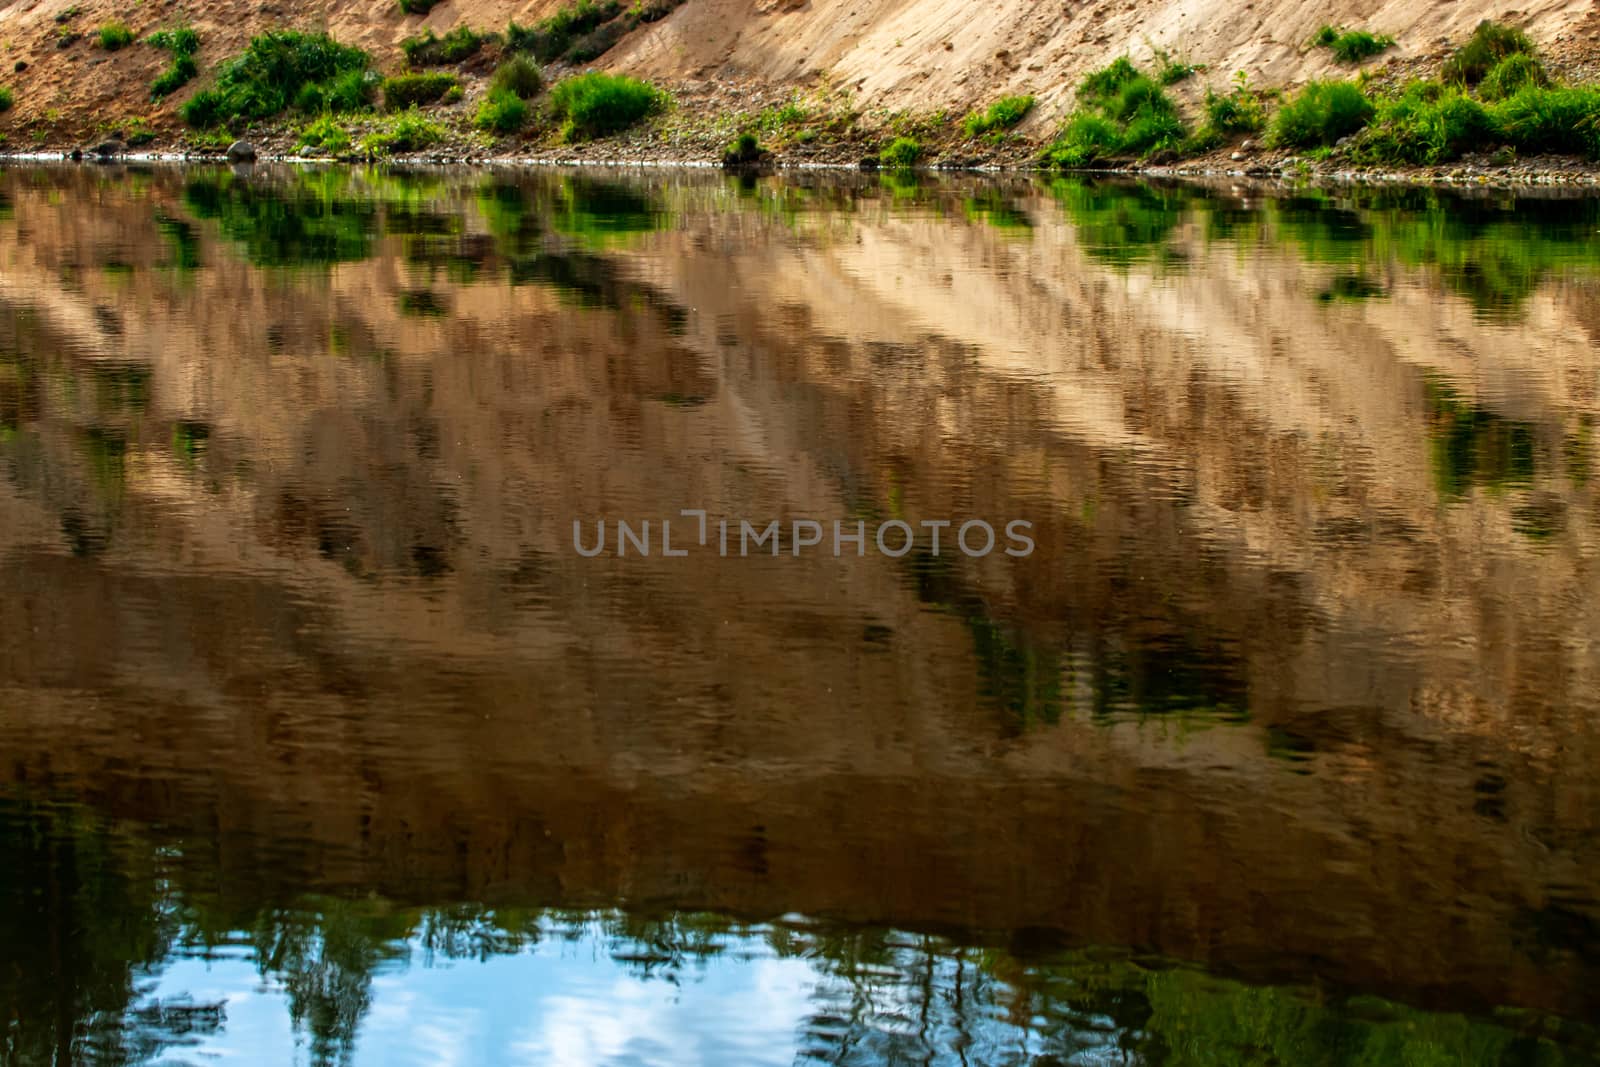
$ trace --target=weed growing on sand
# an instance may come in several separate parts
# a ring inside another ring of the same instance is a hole
[[[1505,100],[1526,87],[1549,88],[1551,81],[1543,65],[1536,56],[1526,53],[1515,53],[1500,60],[1479,83],[1478,92],[1483,99],[1491,101]]]
[[[198,74],[198,66],[195,58],[200,42],[197,32],[189,27],[181,27],[174,30],[162,31],[152,34],[146,39],[147,43],[170,52],[173,58],[169,67],[154,79],[151,88],[152,99],[161,99],[183,87]]]
[[[668,98],[665,92],[648,83],[626,76],[592,72],[567,78],[556,84],[550,94],[550,110],[553,118],[562,124],[562,137],[568,141],[586,139],[622,131],[665,108]]]
[[[1176,106],[1158,82],[1139,71],[1126,57],[1120,57],[1107,67],[1089,74],[1078,86],[1079,110],[1069,117],[1056,141],[1044,151],[1043,162],[1050,166],[1072,168],[1119,156],[1147,157],[1158,151],[1179,149],[1187,140],[1189,134]]]
[[[1450,84],[1470,86],[1477,86],[1500,61],[1511,55],[1520,54],[1533,55],[1535,50],[1531,41],[1521,30],[1485,20],[1478,24],[1472,36],[1446,60],[1440,72],[1441,80]]]
[[[511,22],[506,35],[507,46],[512,50],[532,54],[538,61],[546,63],[562,60],[576,63],[587,62],[603,54],[637,26],[664,18],[686,0],[638,0],[626,5],[619,0],[576,0],[528,28]]]
[[[307,149],[316,150],[325,155],[341,155],[349,151],[352,145],[352,140],[349,130],[331,115],[322,115],[301,129],[299,140],[299,147],[302,151]]]
[[[490,90],[509,92],[524,100],[532,99],[542,91],[544,84],[543,74],[537,64],[524,55],[514,55],[499,66],[493,73],[490,83]]]
[[[923,156],[923,148],[919,141],[910,137],[899,137],[880,153],[880,161],[885,168],[897,170],[912,169]]]
[[[1600,159],[1600,89],[1581,87],[1552,87],[1529,84],[1501,101],[1481,101],[1460,86],[1429,82],[1413,82],[1397,97],[1380,101],[1374,120],[1353,145],[1352,154],[1357,160],[1390,165],[1447,163],[1470,152],[1496,151],[1510,159],[1519,155],[1564,154]]]
[[[306,112],[359,110],[370,105],[378,79],[369,70],[369,56],[362,50],[340,44],[327,35],[275,30],[253,39],[245,52],[224,64],[219,70],[215,84],[195,94],[182,108],[183,119],[192,127],[203,128],[276,116],[292,106]]]
[[[106,51],[117,51],[133,43],[135,39],[135,34],[127,25],[116,21],[112,21],[101,25],[97,30],[97,38],[99,46]]]
[[[1208,68],[1203,64],[1192,64],[1174,57],[1164,49],[1152,46],[1153,53],[1159,68],[1156,80],[1163,86],[1170,86],[1186,80],[1195,74],[1203,72]]]
[[[1325,47],[1331,50],[1339,62],[1347,64],[1357,64],[1394,46],[1396,41],[1391,36],[1374,34],[1365,30],[1349,30],[1324,24],[1312,38],[1311,43],[1313,47]]]
[[[1274,119],[1271,134],[1272,143],[1279,146],[1307,148],[1319,145],[1331,145],[1363,128],[1375,113],[1375,105],[1354,81],[1311,81],[1295,95],[1283,103]]]
[[[132,117],[124,123],[121,132],[122,139],[130,147],[137,148],[150,144],[158,136],[143,117]]]
[[[194,78],[198,72],[197,64],[193,56],[179,56],[174,58],[173,63],[152,82],[151,89],[152,99],[161,99],[180,89]]]
[[[1011,129],[1020,123],[1035,106],[1035,98],[1030,95],[1004,97],[992,104],[984,111],[975,111],[967,115],[963,121],[963,132],[970,140],[993,132],[998,133]]]
[[[1267,120],[1265,104],[1260,94],[1251,87],[1246,72],[1240,70],[1235,76],[1232,91],[1219,95],[1208,87],[1204,101],[1206,127],[1227,135],[1258,132],[1265,127]]]
[[[1044,152],[1042,162],[1048,166],[1065,169],[1081,168],[1114,157],[1120,152],[1122,144],[1121,132],[1115,123],[1098,114],[1081,110],[1069,117],[1055,141]]]
[[[722,162],[725,167],[747,166],[761,161],[768,153],[761,145],[758,137],[752,132],[746,131],[741,133],[728,144],[724,151]]]
[[[447,134],[442,126],[426,118],[417,109],[413,108],[390,119],[365,137],[361,143],[362,150],[371,157],[416,152],[443,142]]]
[[[549,62],[563,57],[577,40],[615,18],[623,12],[623,4],[618,0],[578,0],[528,28],[521,27],[512,22],[507,33],[507,44],[512,50],[529,52],[540,62]]]
[[[526,126],[530,113],[530,105],[510,89],[493,89],[481,103],[475,118],[475,123],[481,130],[502,135],[514,133]]]
[[[1235,74],[1232,89],[1226,93],[1219,93],[1208,85],[1202,104],[1204,120],[1201,126],[1180,149],[1181,154],[1192,155],[1209,151],[1240,135],[1257,133],[1268,125],[1265,96],[1251,87],[1247,73],[1241,70]]]
[[[415,106],[435,103],[454,91],[459,95],[461,87],[459,79],[455,75],[441,72],[421,73],[397,75],[384,80],[382,84],[384,107],[390,111],[400,111]]]
[[[1497,106],[1495,111],[1501,133],[1506,141],[1522,155],[1548,153],[1581,155],[1600,161],[1600,89],[1589,87],[1542,88],[1530,86],[1521,90]]]
[[[1492,138],[1497,130],[1497,118],[1481,103],[1456,87],[1447,87],[1435,82],[1412,82],[1399,96],[1379,101],[1371,126],[1363,132],[1352,153],[1357,159],[1386,164],[1433,164],[1450,160]]]
[[[169,52],[176,56],[191,56],[197,53],[200,45],[199,35],[191,26],[181,26],[175,29],[158,31],[147,36],[146,42],[152,46]]]
[[[479,33],[462,24],[451,30],[441,37],[435,34],[431,27],[426,29],[424,33],[406,38],[401,43],[401,49],[411,67],[420,67],[458,64],[476,54],[488,43],[497,39],[496,35]]]

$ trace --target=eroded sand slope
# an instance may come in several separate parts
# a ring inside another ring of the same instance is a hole
[[[689,0],[668,18],[641,28],[602,58],[599,65],[638,73],[674,85],[711,80],[809,88],[824,84],[852,90],[860,106],[914,109],[962,108],[1011,92],[1030,92],[1045,102],[1030,122],[1049,125],[1071,101],[1071,87],[1084,73],[1122,52],[1147,60],[1157,48],[1209,68],[1209,79],[1220,83],[1242,68],[1259,84],[1280,86],[1335,70],[1326,50],[1309,51],[1303,43],[1320,24],[1331,21],[1391,33],[1399,41],[1394,60],[1420,59],[1440,54],[1446,40],[1462,38],[1482,18],[1494,17],[1523,26],[1557,61],[1581,60],[1600,44],[1600,11],[1588,0],[1533,0],[1517,10],[1485,0],[1455,2],[1266,0],[1107,0],[1091,3],[1032,0]],[[528,24],[562,7],[564,0],[447,0],[424,19],[403,15],[393,1],[255,3],[237,1],[133,6],[122,0],[0,0],[0,79],[17,93],[14,109],[0,118],[0,128],[22,129],[29,121],[75,122],[87,129],[130,115],[170,116],[193,87],[157,106],[150,102],[146,88],[168,59],[155,49],[137,46],[109,55],[92,46],[93,28],[117,18],[141,33],[188,20],[202,32],[201,77],[256,33],[275,26],[322,28],[372,51],[385,69],[402,66],[398,42],[426,26],[441,33],[459,24],[499,31],[512,19]],[[57,47],[63,30],[86,34],[75,45]],[[719,99],[730,109],[741,102],[735,93]]]

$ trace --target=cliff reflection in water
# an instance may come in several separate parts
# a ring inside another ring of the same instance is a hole
[[[384,1061],[389,1036],[412,1029],[386,1005],[435,995],[433,973],[455,975],[439,1020],[485,989],[568,989],[568,1036],[664,974],[683,979],[684,1002],[639,1004],[666,1044],[583,1053],[745,1063],[771,1051],[847,1061],[1127,1056],[1137,1062],[1584,1062],[1594,1038],[1570,1022],[1600,1010],[1595,431],[1600,405],[1600,201],[1050,182],[647,173],[43,168],[0,172],[0,800],[5,817],[7,1055],[129,1061],[299,1037],[303,1057]],[[572,519],[663,519],[695,506],[732,519],[1028,519],[1039,547],[1030,558],[907,555],[583,559],[571,548]],[[556,1054],[501,1024],[482,1056]],[[776,1000],[730,1008],[764,974]]]

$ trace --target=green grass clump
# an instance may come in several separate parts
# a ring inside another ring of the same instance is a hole
[[[475,118],[475,124],[482,130],[503,135],[514,133],[523,128],[528,121],[530,110],[529,104],[514,92],[507,89],[494,89],[483,99]]]
[[[398,0],[398,5],[404,14],[425,15],[442,0]]]
[[[1312,81],[1282,105],[1274,119],[1271,138],[1275,145],[1306,148],[1322,145],[1330,145],[1361,130],[1375,114],[1375,106],[1355,81]]]
[[[1203,105],[1206,118],[1204,128],[1224,136],[1258,132],[1266,126],[1266,109],[1260,95],[1250,87],[1247,75],[1241,70],[1235,77],[1233,90],[1225,94],[1218,94],[1208,86]]]
[[[1157,82],[1143,75],[1126,82],[1101,105],[1106,116],[1120,123],[1130,123],[1141,117],[1156,114],[1176,116],[1177,112],[1176,105]]]
[[[1064,169],[1077,169],[1115,156],[1122,150],[1122,135],[1118,125],[1101,115],[1085,111],[1081,111],[1069,116],[1056,140],[1043,152],[1042,161],[1047,166]]]
[[[741,133],[726,146],[722,160],[724,167],[746,166],[759,162],[768,153],[761,145],[758,137],[754,132],[746,131]]]
[[[1189,64],[1174,60],[1168,60],[1162,67],[1157,77],[1160,84],[1164,86],[1170,86],[1186,80],[1205,68],[1201,65]]]
[[[1081,109],[1070,118],[1055,142],[1044,152],[1043,161],[1048,165],[1068,168],[1079,167],[1117,155],[1148,156],[1159,150],[1176,150],[1188,141],[1188,132],[1176,106],[1160,84],[1138,70],[1126,57],[1120,57],[1107,67],[1089,74],[1077,88]]]
[[[401,43],[401,48],[410,66],[417,67],[457,64],[473,56],[495,37],[490,34],[481,34],[462,24],[451,30],[441,37],[435,34],[431,27],[426,29],[423,34],[406,38]]]
[[[1143,157],[1161,149],[1177,149],[1187,139],[1188,131],[1175,109],[1166,109],[1151,107],[1136,112],[1127,123],[1122,136],[1122,148],[1124,152]]]
[[[122,139],[130,147],[142,147],[156,140],[157,134],[142,117],[134,117],[126,122],[121,132]]]
[[[318,150],[327,155],[341,155],[349,151],[352,145],[351,135],[346,127],[330,115],[323,115],[307,125],[301,130],[299,144],[301,150],[309,149]]]
[[[491,91],[507,91],[524,100],[535,98],[543,89],[543,74],[538,65],[526,56],[515,55],[500,65],[493,73],[490,83]]]
[[[361,147],[370,156],[416,152],[443,142],[447,134],[442,126],[429,120],[414,108],[395,117],[363,139]]]
[[[1434,164],[1448,162],[1468,153],[1500,148],[1523,155],[1560,154],[1600,159],[1600,89],[1526,85],[1502,101],[1484,103],[1460,86],[1418,81],[1409,86],[1399,97],[1380,102],[1376,118],[1352,149],[1356,159],[1387,164]]]
[[[562,136],[569,141],[607,135],[626,129],[665,107],[668,98],[664,92],[646,82],[621,75],[592,72],[565,79],[555,85],[550,94],[550,108],[553,118],[562,123]]]
[[[362,110],[370,105],[381,81],[376,74],[368,71],[360,71],[342,75],[327,83],[313,83],[303,86],[293,99],[293,105],[297,110],[309,114],[324,112],[345,112]]]
[[[8,87],[0,86],[0,113],[9,110],[13,105],[14,100],[12,91]]]
[[[159,31],[148,36],[145,41],[152,46],[171,52],[175,56],[191,56],[197,54],[200,44],[199,34],[191,27],[183,26],[175,29]]]
[[[180,89],[198,75],[196,56],[200,45],[199,34],[191,27],[183,26],[170,30],[161,30],[146,37],[146,43],[171,53],[173,58],[171,65],[154,80],[151,89],[152,99],[161,99]]]
[[[254,38],[244,53],[221,66],[215,84],[195,94],[181,109],[185,122],[196,128],[212,127],[237,120],[253,120],[274,117],[292,106],[311,112],[358,110],[370,104],[377,79],[368,71],[369,57],[360,49],[342,45],[325,34],[311,34],[285,30],[271,32]]]
[[[1451,161],[1496,139],[1498,128],[1497,118],[1488,108],[1456,87],[1446,87],[1434,82],[1415,82],[1398,97],[1381,101],[1371,124],[1353,148],[1355,158],[1375,163],[1425,165]]]
[[[1007,97],[995,102],[985,111],[975,111],[967,115],[963,121],[963,128],[966,138],[976,138],[994,131],[1008,130],[1020,123],[1034,107],[1035,98],[1029,95]]]
[[[1529,155],[1542,153],[1584,155],[1591,159],[1600,159],[1600,89],[1583,87],[1540,88],[1531,86],[1523,89],[1498,105],[1495,110],[1501,134],[1520,154]]]
[[[1312,46],[1329,48],[1340,63],[1355,64],[1380,53],[1394,46],[1395,41],[1391,36],[1374,34],[1364,30],[1349,30],[1324,24],[1311,39]]]
[[[174,57],[172,64],[153,81],[151,87],[151,95],[153,99],[160,99],[171,94],[186,85],[198,75],[198,67],[196,61],[192,55],[179,55]]]
[[[1514,54],[1534,54],[1535,50],[1530,39],[1520,30],[1484,20],[1476,28],[1472,37],[1449,57],[1441,68],[1441,79],[1447,83],[1470,86],[1477,86],[1500,61]]]
[[[1549,88],[1551,81],[1543,65],[1537,57],[1527,53],[1514,53],[1499,61],[1484,77],[1478,87],[1479,96],[1488,101],[1505,100],[1526,87]]]
[[[513,21],[507,31],[507,45],[511,50],[528,52],[541,62],[549,62],[565,56],[577,41],[624,13],[624,5],[618,0],[580,0],[565,7],[531,27],[520,27]]]
[[[97,30],[97,35],[99,46],[106,51],[117,51],[133,43],[135,39],[135,33],[125,24],[113,21],[101,25]]]
[[[1129,83],[1143,76],[1126,56],[1118,58],[1105,68],[1092,72],[1083,79],[1077,90],[1078,100],[1088,106],[1102,106],[1119,92]]]
[[[460,91],[460,81],[455,75],[441,72],[428,72],[393,76],[385,79],[381,84],[385,109],[391,111],[403,110],[415,106],[437,102],[453,90]]]
[[[1173,57],[1164,49],[1156,48],[1153,53],[1159,69],[1156,79],[1162,86],[1170,86],[1186,80],[1196,74],[1204,71],[1208,68],[1203,64],[1191,64]]]
[[[1121,149],[1125,153],[1143,156],[1162,148],[1175,148],[1185,139],[1187,132],[1175,104],[1157,82],[1141,74],[1123,82],[1118,90],[1105,99],[1101,106],[1103,115],[1121,127]]]
[[[915,138],[902,136],[896,139],[880,153],[879,157],[882,165],[888,169],[903,170],[913,168],[923,155],[922,145]]]

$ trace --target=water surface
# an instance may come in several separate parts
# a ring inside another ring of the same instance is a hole
[[[1600,570],[1600,199],[801,174],[747,180],[700,172],[43,168],[0,170],[0,999],[7,1062],[1523,1064],[1595,1063],[1600,1002]],[[805,550],[789,532],[804,517],[825,525],[1026,520],[1032,554]],[[573,522],[672,522],[687,556],[576,552]],[[777,555],[695,545],[683,509],[785,528]]]

